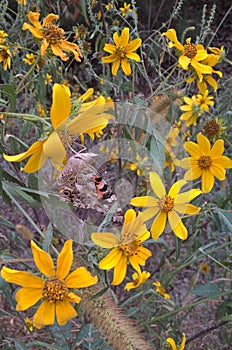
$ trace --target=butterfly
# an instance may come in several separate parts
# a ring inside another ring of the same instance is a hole
[[[62,201],[69,203],[74,207],[85,209],[93,209],[105,215],[110,209],[113,203],[117,202],[117,198],[96,168],[96,160],[97,154],[90,152],[84,152],[80,151],[69,158],[66,165],[59,175],[56,182],[56,186]],[[111,217],[113,221],[121,221],[121,209],[117,208],[115,216]]]

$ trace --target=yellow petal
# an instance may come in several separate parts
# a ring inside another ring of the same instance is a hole
[[[134,53],[127,53],[126,56],[126,58],[128,58],[136,61],[137,62],[141,61],[140,60],[140,56],[138,54]]]
[[[211,151],[210,152],[210,156],[213,160],[215,156],[216,157],[217,157],[222,155],[224,151],[224,140],[220,139],[216,141],[212,147]]]
[[[53,95],[52,104],[50,112],[50,115],[53,128],[56,129],[65,121],[68,119],[71,109],[71,101],[69,96],[66,90],[62,84],[54,84],[53,89]]]
[[[99,267],[104,270],[107,270],[112,268],[117,265],[118,261],[120,260],[122,255],[123,255],[122,250],[118,248],[114,248],[111,252],[104,257],[99,263]]]
[[[135,220],[136,216],[136,214],[135,210],[131,209],[128,209],[130,210],[127,210],[124,216],[124,225],[126,225],[130,223]]]
[[[106,56],[102,58],[102,62],[105,63],[111,63],[116,61],[117,59],[120,65],[120,60],[114,55],[116,54],[111,54],[113,55]],[[118,66],[119,68],[119,65]]]
[[[150,183],[153,190],[156,195],[160,198],[161,198],[166,195],[166,191],[162,181],[160,177],[157,173],[153,172],[150,172],[149,175]]]
[[[97,283],[98,279],[97,276],[92,276],[90,272],[84,267],[80,267],[75,270],[66,278],[65,283],[68,288],[81,288],[88,287]]]
[[[173,350],[177,350],[176,344],[174,340],[171,338],[167,338],[166,341],[167,342],[171,345],[172,349]]]
[[[166,212],[162,211],[158,213],[155,219],[152,224],[151,229],[151,233],[154,240],[157,240],[159,236],[163,233],[166,223],[167,219],[167,215]]]
[[[56,56],[60,57],[61,60],[66,61],[69,59],[68,55],[63,51],[62,51],[61,47],[56,44],[51,44],[50,46],[52,50],[52,53]],[[41,55],[43,56],[46,51],[46,49],[44,53],[43,54],[42,48],[42,44],[41,47]],[[45,40],[43,44],[46,42]],[[46,45],[47,47],[50,45]]]
[[[218,167],[218,165],[213,163],[210,168],[210,171],[214,177],[215,177],[221,181],[225,180],[225,178],[226,172],[224,168],[219,165]]]
[[[37,153],[42,152],[43,145],[44,141],[37,141],[31,146],[30,147],[26,152],[16,155],[12,156],[10,156],[3,154],[4,159],[10,162],[19,162],[23,160],[28,157],[34,153]]]
[[[184,185],[186,185],[187,182],[184,180],[182,179],[178,181],[172,185],[168,193],[168,197],[169,196],[175,200],[178,195],[181,189]]]
[[[116,76],[120,65],[120,59],[116,58],[118,59],[114,60],[114,62],[112,66],[111,71],[114,76]]]
[[[61,303],[56,303],[56,316],[57,322],[60,326],[64,325],[71,319],[77,316],[77,313],[73,306],[68,302],[59,302]]]
[[[127,257],[123,254],[122,254],[117,264],[114,269],[114,275],[113,280],[111,284],[114,285],[119,285],[124,279],[126,275],[127,267]]]
[[[52,13],[48,15],[44,18],[43,22],[43,26],[46,27],[52,24],[53,22],[58,20],[59,18],[59,16]]]
[[[49,46],[49,44],[46,40],[46,38],[42,43],[40,48],[40,52],[42,57],[45,55],[47,50]]]
[[[143,217],[144,221],[146,221],[150,219],[157,214],[160,210],[161,209],[157,206],[158,207],[152,207],[147,209],[142,212]]]
[[[91,234],[91,238],[94,243],[103,248],[107,248],[109,249],[115,247],[119,245],[119,241],[116,235],[112,233],[108,232],[104,232],[102,233],[97,232]]]
[[[39,307],[35,314],[33,318],[33,326],[39,329],[43,327],[42,326],[46,325],[50,325],[54,324],[55,320],[55,303],[51,303],[46,301],[44,301]]]
[[[141,197],[135,197],[130,200],[130,204],[134,206],[147,207],[156,207],[158,204],[158,200],[155,198],[151,196],[143,196]]]
[[[208,170],[207,169],[202,171],[202,191],[205,193],[207,193],[211,191],[214,185],[214,177],[212,173]]]
[[[16,310],[19,311],[23,311],[29,308],[37,303],[42,297],[42,288],[35,289],[33,288],[22,288],[18,290],[15,295],[15,299],[17,303]]]
[[[188,70],[188,67],[191,61],[192,60],[183,54],[179,57],[179,63],[181,67],[185,70]]]
[[[213,164],[217,166],[218,167],[228,168],[228,169],[232,168],[232,160],[229,158],[225,156],[220,156],[214,159],[213,160]]]
[[[81,299],[82,298],[78,296],[72,292],[69,292],[68,294],[67,301],[76,303],[80,303]]]
[[[19,271],[8,268],[4,266],[1,271],[1,274],[2,278],[6,280],[7,282],[12,283],[25,287],[38,288],[42,288],[43,284],[43,282],[41,278],[40,277],[31,275],[29,272],[23,271]]]
[[[45,141],[42,141],[40,147],[39,145],[38,150],[33,153],[30,157],[26,164],[21,170],[28,173],[33,173],[37,171],[46,163],[47,159],[46,155],[43,152],[43,147],[47,140],[43,140]],[[38,142],[40,142],[39,140]]]
[[[43,39],[43,34],[41,30],[36,28],[29,24],[25,22],[24,23],[22,27],[22,30],[29,30],[34,37],[38,39]]]
[[[81,101],[83,102],[89,99],[93,94],[94,93],[94,89],[92,88],[90,88],[76,100]]]
[[[173,211],[169,213],[168,212],[168,217],[169,223],[172,229],[176,236],[183,240],[187,239],[188,235],[188,232],[186,228],[182,222],[178,214]]]
[[[121,41],[121,43],[120,43],[122,47],[124,47],[128,44],[129,38],[129,28],[127,27],[123,29],[120,37]]]
[[[198,213],[198,212],[202,209],[191,204],[178,204],[176,205],[175,206],[175,211],[177,211],[179,213],[189,215],[194,215]]]
[[[179,42],[177,38],[176,31],[174,29],[170,29],[166,32],[162,33],[162,36],[165,36],[174,43],[175,47],[180,51],[183,51],[184,49],[183,45]]]
[[[46,157],[50,159],[54,167],[58,168],[59,169],[62,165],[66,157],[66,151],[62,142],[57,132],[55,131],[49,135],[49,136],[46,142],[47,143],[44,143],[43,151]]]
[[[116,50],[116,47],[114,45],[110,44],[105,44],[104,49],[103,47],[104,51],[105,51],[109,53],[114,54]]]
[[[205,155],[209,155],[210,153],[210,147],[211,149],[210,143],[206,136],[205,137],[202,133],[198,133],[197,138],[198,144],[202,154]]]
[[[130,52],[131,53],[136,50],[141,46],[142,42],[143,41],[139,38],[137,38],[129,42],[127,46],[126,45],[127,56]],[[139,58],[138,61],[140,60],[140,57],[136,54],[138,57]],[[133,59],[134,59],[136,58],[131,58]],[[128,57],[130,58],[132,57]],[[137,62],[137,59],[136,60]]]
[[[200,177],[201,175],[202,177],[203,170],[198,166],[194,166],[191,168],[185,173],[184,178],[186,181],[193,180],[194,180]]]
[[[70,270],[73,260],[72,240],[67,240],[69,241],[66,241],[59,255],[58,254],[56,273],[57,277],[62,280],[67,276]]]
[[[181,204],[189,202],[193,199],[195,198],[201,194],[202,194],[202,191],[198,189],[192,189],[192,190],[179,194],[178,195],[175,201],[175,207],[177,204]]]
[[[55,274],[55,270],[52,258],[51,257],[49,254],[38,247],[35,242],[31,241],[31,247],[34,259],[34,261],[37,267],[40,271],[40,272],[46,276],[51,276]]]
[[[187,141],[189,142],[185,142],[184,147],[189,154],[194,158],[198,159],[201,155],[201,150],[198,144],[195,143],[191,141]]]
[[[121,60],[122,68],[123,72],[127,75],[130,75],[131,73],[131,69],[130,65],[127,60],[128,59],[123,59]]]

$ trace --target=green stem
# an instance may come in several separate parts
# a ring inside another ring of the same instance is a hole
[[[31,74],[34,70],[35,67],[38,63],[41,58],[41,57],[39,54],[38,56],[33,64],[29,70],[23,77],[21,81],[19,83],[16,90],[16,94],[18,94],[22,86],[26,80]]]
[[[151,320],[151,322],[155,322],[160,321],[160,320],[173,315],[181,311],[189,309],[199,305],[208,301],[211,301],[220,297],[226,296],[231,294],[231,290],[228,290],[228,291],[216,294],[203,299],[198,300],[192,303],[179,308],[172,311],[168,311],[168,313],[162,314],[160,316],[154,317]],[[142,324],[141,326],[143,326]]]
[[[43,118],[30,114],[24,114],[9,112],[1,112],[2,115],[11,116],[21,118],[25,120],[31,121],[35,121],[38,122],[36,121],[46,124],[48,126],[50,126],[50,123],[45,120],[47,119]]]

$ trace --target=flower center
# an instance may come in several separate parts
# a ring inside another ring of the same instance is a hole
[[[212,162],[211,157],[209,156],[201,156],[198,160],[198,166],[202,169],[207,169],[211,166]]]
[[[136,255],[139,253],[141,245],[140,240],[134,234],[128,233],[123,236],[122,242],[120,246],[120,247],[126,254],[131,256]]]
[[[126,56],[126,51],[124,47],[117,47],[116,50],[115,55],[119,58],[125,58]]]
[[[161,211],[163,211],[167,212],[172,211],[172,210],[174,207],[174,199],[167,195],[166,195],[160,199],[158,204]]]
[[[42,295],[45,300],[51,303],[62,302],[68,294],[68,289],[64,282],[61,280],[59,280],[55,277],[53,277],[45,281],[42,292]]]
[[[192,43],[187,43],[184,45],[184,49],[183,54],[187,57],[191,59],[195,57],[197,53],[197,51],[196,46]]]
[[[205,133],[208,138],[212,138],[218,135],[220,131],[220,127],[219,123],[215,120],[211,120],[209,121],[205,124],[204,129]]]
[[[46,39],[49,44],[56,44],[65,39],[64,34],[64,30],[56,25],[52,24],[51,24],[47,26],[46,25],[43,35],[45,39]]]

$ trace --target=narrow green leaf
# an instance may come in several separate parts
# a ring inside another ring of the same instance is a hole
[[[201,285],[191,290],[191,293],[195,294],[199,296],[205,297],[209,297],[214,295],[220,292],[218,286],[215,284],[211,283],[207,283],[202,285]]]
[[[228,230],[232,233],[232,212],[229,212],[229,211],[217,208],[218,209],[216,209],[221,222],[222,223],[226,226]]]
[[[3,93],[7,95],[10,105],[10,112],[15,112],[16,104],[16,92],[15,87],[11,84],[0,84],[0,88],[3,92]]]

